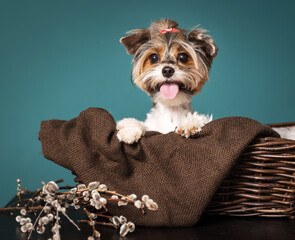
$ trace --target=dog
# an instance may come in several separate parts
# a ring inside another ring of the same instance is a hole
[[[149,28],[131,30],[119,40],[126,48],[128,54],[134,55],[132,62],[133,62],[132,76],[136,85],[152,97],[153,107],[144,122],[139,121],[133,118],[126,118],[117,122],[116,128],[119,141],[131,144],[139,141],[146,131],[157,131],[164,134],[174,131],[181,136],[188,138],[201,130],[203,126],[212,120],[212,116],[204,115],[194,112],[191,107],[191,100],[192,96],[200,92],[204,84],[209,79],[209,71],[211,67],[213,59],[218,54],[218,49],[211,36],[209,36],[206,30],[197,27],[188,32],[184,29],[178,28],[178,23],[170,19],[163,19],[152,23]]]

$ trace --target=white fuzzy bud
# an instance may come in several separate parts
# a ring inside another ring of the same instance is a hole
[[[53,240],[60,240],[60,236],[59,232],[55,233],[53,236]]]
[[[83,191],[82,195],[86,197],[89,197],[90,196],[89,191]],[[92,191],[92,190],[91,189],[91,191]]]
[[[99,192],[97,190],[93,190],[91,193],[92,198],[96,200],[99,200],[100,196]]]
[[[132,222],[128,222],[127,225],[129,229],[129,232],[134,232],[135,228],[135,224]]]
[[[70,188],[70,192],[73,194],[75,194],[77,192],[77,188],[76,187],[71,189]]]
[[[27,222],[28,221],[24,218],[23,217],[20,221],[20,225],[25,225]]]
[[[101,235],[100,232],[99,233],[96,229],[94,232],[94,237],[96,238],[100,238]]]
[[[118,204],[118,206],[124,206],[128,204],[128,202],[126,201],[119,201]],[[120,198],[123,200],[126,200],[126,198],[124,197]]]
[[[137,198],[138,197],[134,194],[132,194],[128,196],[133,200],[136,200]]]
[[[27,229],[28,230],[32,230],[33,228],[33,224],[30,222],[25,225]]]
[[[120,215],[119,220],[121,224],[127,223],[127,219],[123,216],[121,216]]]
[[[25,216],[27,212],[25,209],[21,209],[20,214],[21,212],[21,215]]]
[[[53,214],[51,214],[51,213],[47,215],[49,221],[52,221],[54,217]]]
[[[71,201],[74,199],[75,195],[76,194],[71,193],[66,195],[68,196],[66,198]]]
[[[54,233],[57,233],[61,227],[59,226],[61,225],[56,224],[52,227],[51,231]]]
[[[157,203],[152,200],[153,199],[149,199],[146,201],[146,205],[149,210],[157,210],[158,208],[158,207]]]
[[[120,220],[118,216],[115,216],[109,220],[116,226],[119,226],[120,224]]]
[[[77,186],[77,190],[82,190],[86,188],[86,185],[84,184],[80,184],[78,185]]]
[[[88,188],[90,192],[91,191],[98,188],[100,183],[97,181],[93,181],[95,182],[91,182],[88,184]]]
[[[43,225],[39,225],[41,226],[38,226],[36,231],[37,231],[38,234],[43,234],[45,231],[45,226]]]
[[[125,237],[127,234],[129,230],[129,229],[127,225],[128,224],[123,224],[122,226],[121,224],[120,231],[120,236]]]
[[[96,225],[95,224],[95,222],[93,221],[89,221],[89,225],[92,226]]]
[[[45,225],[46,225],[50,222],[49,221],[48,217],[45,216],[41,218],[41,222]]]
[[[29,230],[27,229],[26,225],[22,225],[21,227],[21,231],[25,233],[26,232]]]
[[[48,206],[44,206],[43,210],[45,213],[49,213],[51,210],[52,209]]]
[[[55,208],[61,207],[60,206],[60,205],[58,201],[59,200],[55,200],[53,201],[52,201],[51,205]]]
[[[54,195],[59,191],[59,187],[58,186],[54,181],[52,181],[48,182],[44,187],[43,185],[43,191],[45,194]]]
[[[15,218],[17,222],[20,222],[22,218],[22,217],[18,215],[19,216],[15,216],[17,217]]]
[[[106,185],[104,184],[100,184],[99,187],[100,190],[107,190],[108,189]]]
[[[147,195],[143,195],[142,197],[142,201],[145,202],[149,199],[149,196]]]
[[[128,203],[127,202],[119,201],[118,204],[118,206],[126,206]]]
[[[89,197],[84,197],[84,199],[83,197],[84,201],[87,201],[85,202],[89,201]]]
[[[107,200],[104,198],[102,197],[98,200],[102,203],[100,204],[106,205],[107,204]]]
[[[144,205],[140,200],[136,200],[134,203],[134,205],[136,208],[140,208],[139,209],[144,207]]]

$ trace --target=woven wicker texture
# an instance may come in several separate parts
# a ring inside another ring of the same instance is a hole
[[[247,148],[235,165],[226,179],[225,179],[206,210],[206,214],[213,215],[252,216],[271,217],[284,217],[295,218],[295,141],[279,138],[256,138]],[[288,123],[284,124],[270,124],[271,127],[284,127],[295,126],[295,123]]]

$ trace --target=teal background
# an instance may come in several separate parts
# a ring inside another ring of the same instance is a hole
[[[50,119],[70,119],[77,116],[79,112],[89,107],[102,107],[110,111],[117,120],[126,117],[135,117],[143,121],[152,104],[148,96],[130,83],[131,59],[118,41],[126,31],[136,28],[147,27],[151,22],[160,18],[172,18],[179,22],[180,26],[188,29],[198,24],[205,28],[209,29],[220,50],[212,68],[210,80],[199,95],[194,97],[193,108],[202,113],[212,113],[215,119],[228,116],[246,116],[265,123],[295,121],[294,103],[295,99],[294,91],[295,87],[294,71],[295,39],[295,1],[259,1],[255,0],[239,1],[235,0],[229,1],[214,0],[202,1],[192,0],[142,1],[46,0],[8,0],[0,0],[0,134],[1,168],[0,172],[1,188],[0,206],[4,204],[16,194],[16,178],[22,178],[22,186],[34,189],[40,186],[41,182],[64,178],[67,184],[72,184],[73,178],[70,172],[45,159],[41,153],[41,145],[37,139],[40,121]]]

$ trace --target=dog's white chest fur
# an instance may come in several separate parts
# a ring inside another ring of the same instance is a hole
[[[158,103],[152,108],[150,113],[147,114],[147,118],[145,122],[143,123],[146,130],[149,131],[157,131],[165,134],[166,133],[173,131],[175,131],[178,126],[183,122],[187,115],[187,114],[192,112],[191,108],[190,107],[186,105],[176,106],[166,106],[161,103]]]
[[[198,114],[197,112],[193,112],[190,104],[191,102],[191,97],[181,91],[174,99],[170,99],[168,100],[162,97],[160,93],[155,94],[153,97],[153,101],[155,104],[151,111],[147,114],[147,118],[143,124],[145,129],[148,131],[157,131],[165,134],[166,133],[174,131],[186,137],[188,133],[181,134],[180,130],[183,131],[188,130],[194,128],[190,135],[198,131],[195,130],[200,131],[203,126],[207,123],[212,120],[212,117],[207,116]]]
[[[200,131],[203,126],[212,120],[212,116],[202,115],[192,111],[190,104],[191,98],[186,95],[187,94],[180,93],[172,100],[167,101],[160,96],[156,94],[153,98],[155,105],[147,115],[147,119],[143,122],[141,122],[133,118],[127,118],[122,120],[117,123],[117,128],[118,132],[117,135],[119,140],[127,143],[131,144],[138,141],[145,133],[145,131],[157,131],[164,134],[175,131],[177,133],[187,138],[190,136],[195,134]]]

